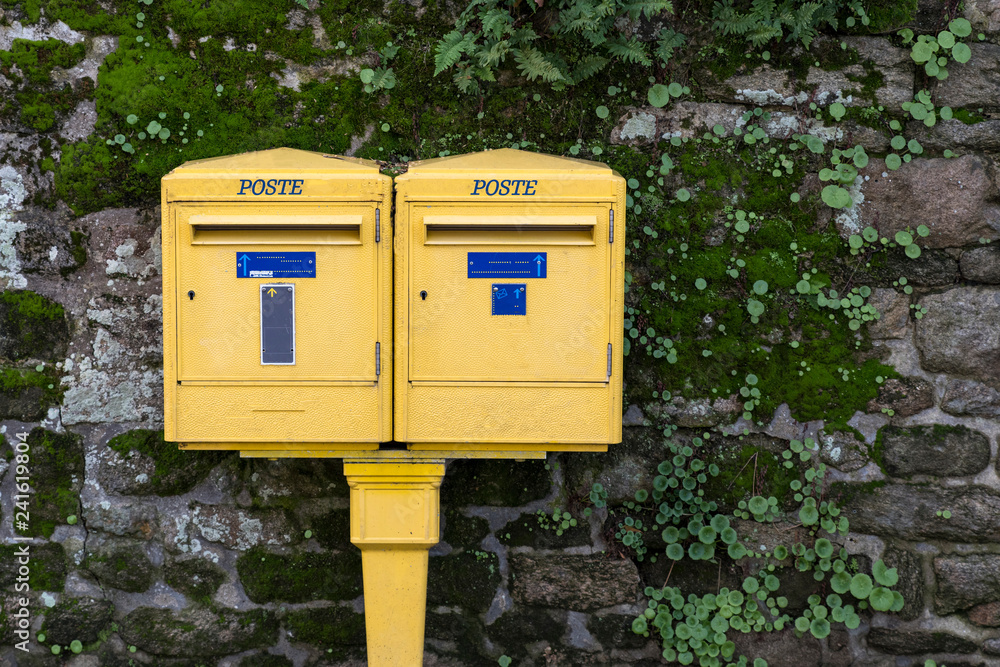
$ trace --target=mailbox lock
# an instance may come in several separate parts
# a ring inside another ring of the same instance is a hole
[[[189,290],[191,291],[188,291],[189,300],[193,300],[195,293],[193,290]]]
[[[427,291],[426,290],[422,290],[420,293],[420,296],[422,300],[426,300],[427,295]]]

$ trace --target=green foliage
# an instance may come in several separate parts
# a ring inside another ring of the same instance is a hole
[[[870,21],[861,1],[827,0],[812,1],[794,0],[784,0],[779,4],[772,0],[716,0],[712,9],[713,29],[725,35],[736,35],[742,37],[751,45],[756,48],[781,39],[799,42],[808,49],[819,30],[825,27],[836,29],[840,26],[840,15],[850,12],[844,23],[848,27],[852,27],[858,19],[866,27]]]
[[[10,51],[0,51],[0,73],[18,86],[15,98],[19,102],[22,123],[38,132],[47,132],[54,126],[57,111],[68,111],[90,91],[86,85],[76,92],[67,84],[57,88],[51,76],[53,67],[68,68],[82,60],[85,54],[84,44],[69,45],[59,40],[32,41],[23,39],[14,39]]]
[[[614,60],[643,67],[666,64],[686,41],[684,36],[668,28],[661,29],[652,47],[636,35],[621,32],[623,19],[651,19],[673,12],[672,3],[667,0],[562,0],[544,5],[546,19],[539,21],[542,3],[519,3],[508,0],[474,0],[463,11],[454,30],[446,34],[435,46],[434,76],[453,69],[453,82],[463,93],[481,94],[484,83],[496,81],[497,73],[510,57],[520,75],[529,81],[540,81],[557,90],[576,85],[596,75]]]
[[[948,77],[947,65],[949,57],[960,64],[968,62],[972,54],[970,47],[959,39],[971,36],[972,28],[970,22],[964,18],[957,18],[950,21],[948,29],[940,31],[937,35],[920,35],[914,38],[914,33],[909,27],[898,32],[905,45],[911,45],[911,56],[914,62],[923,65],[926,76],[942,80]]]

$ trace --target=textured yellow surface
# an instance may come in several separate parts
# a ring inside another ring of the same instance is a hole
[[[408,172],[396,179],[394,429],[397,441],[483,448],[592,449],[621,441],[622,339],[625,181],[604,164],[504,149],[413,163]],[[546,252],[546,279],[467,278],[467,252]],[[525,283],[527,298],[526,316],[492,316],[490,295],[493,283]],[[612,351],[610,376],[607,363],[609,343]],[[610,212],[614,214],[613,240],[610,231]]]
[[[185,163],[162,180],[162,241],[163,247],[165,438],[206,448],[267,447],[280,450],[294,443],[344,443],[345,450],[391,440],[392,312],[391,179],[380,174],[376,163],[289,149],[276,150]],[[260,361],[260,284],[278,282],[295,284],[295,365],[261,365]],[[316,278],[236,278],[236,253],[273,251],[316,253]],[[297,182],[270,195],[247,196],[247,182]],[[375,242],[376,209],[380,209],[380,243]],[[379,370],[376,374],[375,343],[381,343]]]

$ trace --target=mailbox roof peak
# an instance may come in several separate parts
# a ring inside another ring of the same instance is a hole
[[[350,157],[289,148],[276,148],[261,151],[189,161],[173,170],[171,174],[182,174],[186,172],[210,172],[216,174],[220,172],[230,172],[253,173],[258,172],[275,173],[286,172],[290,173],[329,172],[333,171],[379,173],[378,162]]]
[[[611,175],[611,169],[605,164],[593,161],[507,148],[412,162],[407,174],[454,172],[465,174],[478,171],[487,172],[512,171],[536,173],[545,171],[556,172],[587,172],[592,174]]]

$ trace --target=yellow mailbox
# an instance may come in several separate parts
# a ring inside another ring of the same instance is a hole
[[[374,162],[291,149],[278,149],[185,163],[162,178],[163,315],[165,438],[189,449],[224,449],[292,456],[296,450],[330,451],[378,449],[378,443],[391,440],[391,367],[392,312],[391,183]]]
[[[406,174],[396,178],[395,357],[394,435],[413,450],[545,450],[600,451],[621,440],[625,180],[602,163],[504,149],[412,163]]]

